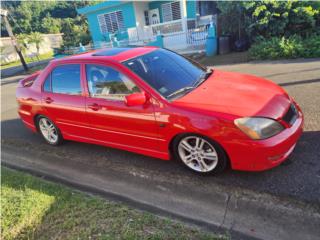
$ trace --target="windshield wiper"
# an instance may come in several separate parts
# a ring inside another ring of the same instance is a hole
[[[171,98],[172,96],[180,94],[184,92],[189,91],[195,88],[192,86],[188,86],[180,89],[179,89],[176,91],[167,96],[167,98]]]
[[[193,85],[194,88],[198,87],[200,85],[210,77],[213,72],[213,69],[207,69],[207,71],[199,77],[199,78]]]

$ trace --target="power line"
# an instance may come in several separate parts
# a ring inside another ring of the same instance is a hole
[[[14,23],[16,25],[17,25],[21,33],[23,33],[24,32],[21,27],[18,23],[8,11],[8,15]]]

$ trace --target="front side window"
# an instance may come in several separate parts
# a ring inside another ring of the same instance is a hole
[[[81,91],[80,70],[80,65],[78,64],[68,64],[66,65],[62,65],[57,67],[52,71],[51,76],[51,90],[54,94],[55,93],[74,95],[81,95],[82,89]]]
[[[129,60],[123,63],[147,83],[156,90],[163,96],[168,99],[175,98],[182,95],[180,90],[186,89],[186,90],[194,88],[199,81],[206,76],[206,69],[199,65],[179,55],[167,50],[159,49],[147,54]]]
[[[110,67],[99,65],[88,64],[86,67],[86,74],[88,85],[89,92],[91,97],[103,98],[113,100],[124,100],[125,96],[130,94],[135,93],[140,91],[138,87],[125,75]]]

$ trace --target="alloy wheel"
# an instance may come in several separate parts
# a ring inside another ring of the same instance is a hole
[[[45,139],[46,140],[51,144],[56,144],[58,141],[59,135],[58,137],[58,132],[56,128],[52,122],[48,119],[43,117],[39,121],[39,128],[41,133]]]
[[[199,136],[189,136],[180,140],[178,147],[178,153],[181,159],[185,164],[187,166],[193,170],[200,172],[209,172],[216,168],[218,161],[218,155],[216,150],[210,142],[203,138]]]

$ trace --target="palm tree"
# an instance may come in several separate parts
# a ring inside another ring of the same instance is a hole
[[[42,34],[38,32],[33,32],[29,35],[28,39],[28,43],[31,44],[35,44],[37,51],[37,55],[39,61],[39,56],[40,46],[44,39],[43,38]]]
[[[25,34],[21,34],[23,33],[19,34],[16,37],[16,39],[18,43],[23,54],[27,54],[26,53],[28,46],[27,47],[28,41],[28,36]]]

